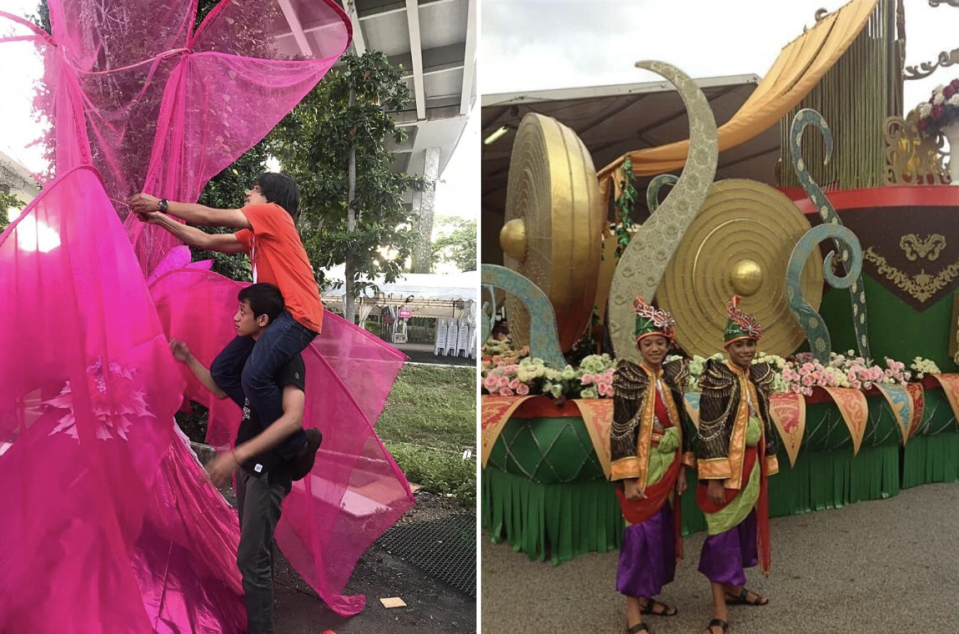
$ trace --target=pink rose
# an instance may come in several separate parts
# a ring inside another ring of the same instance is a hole
[[[500,396],[509,397],[514,396],[514,394],[512,390],[507,387],[504,387],[499,390],[499,394]]]
[[[858,380],[852,382],[852,388],[858,390],[862,388],[862,382]]]
[[[527,396],[529,393],[529,387],[525,384],[521,384],[517,387],[516,393],[520,396]]]
[[[508,387],[512,390],[518,390],[518,389],[520,385],[520,381],[516,378],[515,378],[508,382]]]
[[[811,374],[808,374],[802,377],[802,385],[808,387],[813,385],[815,381],[814,380]]]

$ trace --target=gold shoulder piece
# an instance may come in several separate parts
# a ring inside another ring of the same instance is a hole
[[[614,373],[613,384],[616,397],[633,400],[641,399],[648,387],[648,375],[637,365],[627,360],[620,360]]]
[[[736,378],[731,370],[723,363],[719,363],[710,359],[706,362],[703,373],[700,379],[699,384],[701,391],[705,392],[707,391],[728,392],[736,382]]]
[[[664,364],[664,376],[668,384],[681,393],[685,393],[687,390],[690,376],[689,369],[689,361],[686,359],[678,359]]]
[[[752,379],[760,389],[767,393],[771,391],[775,378],[775,371],[771,365],[767,363],[757,363],[750,366],[750,374]]]

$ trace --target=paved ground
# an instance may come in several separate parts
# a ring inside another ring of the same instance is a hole
[[[320,634],[328,630],[338,634],[351,634],[380,632],[394,634],[414,634],[476,633],[476,599],[435,579],[419,568],[387,551],[378,541],[360,559],[344,592],[349,595],[364,594],[367,602],[365,610],[352,618],[343,618],[332,611],[289,565],[274,542],[275,624],[275,631],[284,634]],[[445,515],[437,512],[437,496],[421,491],[416,494],[417,503],[400,521],[427,521]],[[383,608],[379,598],[401,597],[408,606],[400,608]],[[219,489],[229,503],[235,506],[235,495],[230,485]],[[449,512],[461,512],[455,503],[449,503]],[[209,450],[195,444],[205,457]]]
[[[287,563],[277,547],[275,624],[276,632],[286,634],[320,634],[328,629],[338,634],[369,633],[411,634],[415,633],[440,634],[477,631],[476,602],[474,598],[435,579],[410,563],[388,552],[378,541],[361,558],[346,589],[346,594],[366,594],[367,606],[362,613],[349,619],[341,618],[329,609]],[[419,491],[416,504],[401,521],[427,522],[447,515],[437,507],[437,496]],[[400,596],[408,607],[385,609],[378,599]],[[451,512],[463,512],[453,503],[447,510]]]
[[[959,485],[930,485],[908,490],[889,500],[857,504],[842,509],[772,520],[773,568],[767,580],[757,571],[748,572],[751,588],[771,597],[767,607],[730,607],[730,632],[737,634],[861,633],[912,632],[927,634],[956,634],[959,624]],[[505,544],[492,544],[485,533],[481,547],[482,633],[487,634],[538,634],[550,632],[624,632],[626,602],[614,591],[618,552],[585,556],[555,567],[547,563],[534,563]],[[679,564],[676,581],[665,589],[662,599],[678,606],[681,614],[673,618],[648,617],[654,634],[699,634],[710,618],[709,586],[696,569],[704,535],[698,534],[685,540],[686,561]]]

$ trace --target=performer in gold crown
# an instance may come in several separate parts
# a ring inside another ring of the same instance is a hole
[[[701,380],[700,421],[696,451],[699,484],[695,500],[706,515],[708,536],[703,545],[699,569],[711,582],[714,610],[713,617],[703,634],[723,634],[728,628],[727,604],[766,605],[769,599],[747,589],[744,568],[760,564],[764,575],[769,571],[770,559],[767,477],[779,471],[776,456],[776,434],[770,421],[768,399],[775,373],[768,364],[751,364],[763,331],[755,318],[739,310],[739,297],[734,295],[727,305],[728,319],[724,334],[727,361],[707,361]]]
[[[680,495],[686,490],[685,464],[692,465],[687,419],[682,405],[683,393],[688,377],[687,363],[682,360],[663,363],[673,339],[674,323],[670,314],[646,304],[640,296],[634,303],[636,314],[636,340],[643,362],[639,365],[623,360],[619,362],[614,379],[614,411],[611,435],[611,479],[617,483],[617,495],[626,523],[617,576],[617,590],[627,596],[627,634],[650,631],[641,616],[647,614],[670,616],[677,614],[677,609],[653,599],[674,577],[676,559],[682,556],[678,496],[670,503],[671,492]]]

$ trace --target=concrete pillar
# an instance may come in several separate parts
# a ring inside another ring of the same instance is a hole
[[[432,237],[434,210],[435,192],[439,169],[440,157],[440,148],[435,147],[425,149],[425,163],[423,175],[427,182],[425,189],[421,192],[413,192],[413,210],[416,215],[416,222],[417,242],[413,252],[412,265],[413,273],[430,273],[431,269]]]

